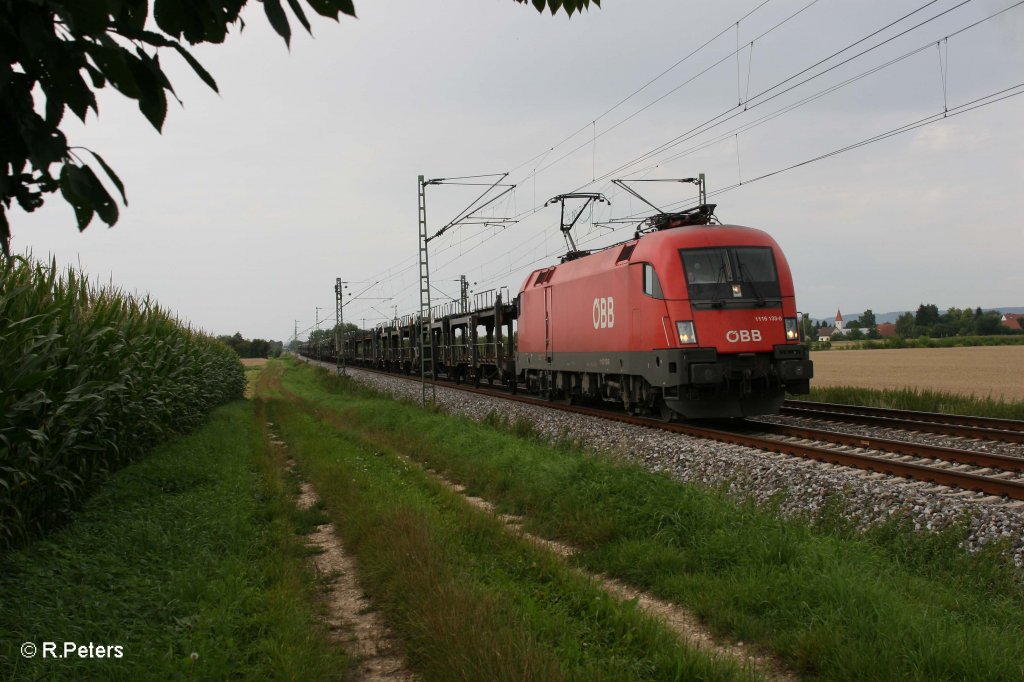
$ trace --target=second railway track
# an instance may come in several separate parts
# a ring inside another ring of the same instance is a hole
[[[610,420],[840,465],[1013,500],[1024,500],[1024,458],[978,451],[967,448],[948,447],[767,422],[749,419],[726,427],[662,421],[589,406],[553,402],[530,396],[511,394],[505,389],[476,387],[437,380],[438,385],[474,393]],[[894,411],[872,416],[876,410],[809,402],[809,408],[799,414],[834,422],[860,424],[944,434],[975,439],[1024,443],[1024,423],[998,419],[1000,429],[990,425],[972,426],[970,417],[949,416],[948,423],[937,421],[947,415]],[[1017,434],[1021,440],[1009,440],[1005,434]],[[784,413],[796,402],[787,402]]]
[[[976,440],[987,440],[1011,443],[1024,443],[1024,422],[1012,420],[960,415],[955,415],[802,401],[787,400],[779,414],[788,416],[807,417],[821,420],[947,435]]]

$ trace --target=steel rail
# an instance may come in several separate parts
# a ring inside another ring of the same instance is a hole
[[[880,427],[890,427],[898,429],[941,434],[973,439],[994,440],[1012,443],[1024,443],[1024,431],[995,428],[984,426],[973,426],[968,423],[953,423],[919,419],[917,415],[932,415],[925,413],[898,411],[891,411],[902,416],[887,416],[880,414],[869,414],[859,408],[851,406],[824,404],[819,403],[808,407],[801,406],[801,401],[786,401],[779,413],[786,416],[807,417],[838,422]]]
[[[991,467],[1013,472],[1024,473],[1024,458],[972,450],[967,450],[889,439],[840,433],[826,430],[753,420],[750,424],[756,424],[757,429],[778,435],[822,441],[903,455],[940,460],[983,467]]]
[[[818,409],[836,412],[908,419],[946,424],[982,427],[1000,430],[1024,432],[1024,420],[1018,420],[976,416],[938,413],[852,405],[827,403],[799,400],[785,400],[784,407],[804,407],[810,409]]]

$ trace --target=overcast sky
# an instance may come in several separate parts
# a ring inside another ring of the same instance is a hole
[[[484,212],[495,224],[457,227],[429,245],[435,303],[457,294],[457,277],[466,274],[477,292],[501,286],[515,292],[529,270],[555,262],[564,249],[557,206],[542,207],[554,195],[574,191],[603,192],[612,202],[581,219],[576,239],[589,248],[624,240],[634,228],[591,225],[643,214],[645,206],[609,183],[614,178],[681,178],[705,172],[720,221],[765,229],[782,245],[794,273],[799,308],[818,318],[844,311],[914,309],[923,301],[940,306],[1024,306],[1024,97],[1014,97],[761,180],[750,180],[827,153],[1024,83],[1024,5],[957,33],[1018,1],[974,0],[908,32],[964,0],[768,0],[605,0],[603,7],[572,17],[544,15],[509,0],[357,0],[358,19],[314,20],[314,37],[296,32],[290,52],[270,29],[258,2],[249,3],[245,30],[219,46],[198,46],[193,52],[216,78],[222,94],[210,92],[172,52],[162,59],[185,106],[171,105],[162,136],[153,130],[131,102],[110,91],[100,92],[100,115],[82,126],[68,113],[69,142],[99,151],[126,181],[129,203],[114,229],[96,222],[79,235],[72,211],[57,195],[33,215],[12,210],[13,249],[81,266],[92,276],[146,294],[208,332],[285,340],[313,325],[318,305],[321,318],[333,318],[335,277],[352,282],[344,319],[365,325],[418,309],[416,179],[509,172],[516,189]],[[426,190],[429,229],[435,232],[475,198],[477,188],[433,185]],[[692,204],[692,186],[638,184],[657,205]],[[792,80],[785,80],[926,4],[921,11]],[[717,116],[731,119],[694,137],[691,131]],[[821,92],[823,96],[789,111],[790,106]],[[832,92],[825,91],[860,75],[864,77]]]

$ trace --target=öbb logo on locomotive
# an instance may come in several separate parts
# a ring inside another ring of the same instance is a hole
[[[592,316],[594,329],[614,328],[614,297],[599,297],[594,299]]]
[[[739,330],[729,330],[726,334],[726,340],[731,343],[746,342],[754,341],[758,342],[762,340],[762,335],[760,329],[753,329],[751,330],[745,329]]]

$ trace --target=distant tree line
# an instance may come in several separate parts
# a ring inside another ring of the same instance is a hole
[[[284,345],[279,341],[270,341],[262,339],[246,339],[237,332],[232,336],[223,335],[216,338],[233,349],[240,358],[271,358],[280,356]]]
[[[954,307],[941,314],[935,304],[921,304],[916,313],[905,312],[896,321],[896,334],[903,338],[911,338],[923,336],[938,338],[961,336],[983,336],[1020,333],[1009,329],[1001,324],[1002,313],[995,311],[983,311],[981,307],[960,309]]]
[[[897,337],[906,339],[922,337],[938,338],[1016,334],[1022,332],[1009,329],[1001,324],[1002,313],[993,310],[985,311],[980,307],[961,309],[954,307],[941,314],[936,304],[921,304],[915,313],[909,311],[899,316],[895,323],[895,332]],[[880,339],[876,317],[871,309],[867,309],[856,319],[846,325],[847,333],[834,338],[849,340]],[[812,342],[817,339],[818,329],[829,326],[826,320],[814,321],[804,314],[801,322],[804,338]]]

